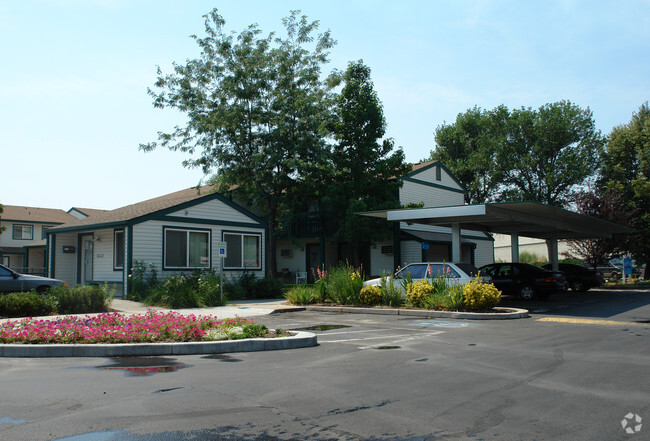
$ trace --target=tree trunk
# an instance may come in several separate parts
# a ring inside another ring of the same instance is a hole
[[[276,207],[272,207],[271,204],[268,204],[268,254],[267,271],[269,271],[271,277],[276,278],[278,277],[277,267],[276,246],[276,242],[275,235],[276,227],[277,211]]]

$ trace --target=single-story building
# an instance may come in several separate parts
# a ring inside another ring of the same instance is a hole
[[[107,283],[116,287],[119,296],[129,291],[129,275],[136,261],[153,267],[162,279],[176,274],[208,269],[223,270],[227,278],[245,271],[252,272],[261,277],[265,274],[266,222],[220,194],[212,192],[212,187],[191,188],[113,210],[93,214],[47,230],[47,259],[48,275],[65,281],[71,284],[90,284]],[[216,251],[222,241],[227,244],[227,256],[224,260]]]

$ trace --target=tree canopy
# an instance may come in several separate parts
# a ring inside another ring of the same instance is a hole
[[[592,112],[588,109],[582,109],[567,100],[542,106],[537,110],[524,107],[510,111],[504,105],[489,111],[483,111],[476,107],[458,115],[456,122],[450,125],[443,124],[436,129],[436,148],[431,154],[431,159],[442,161],[468,189],[468,198],[471,203],[510,200],[531,200],[558,206],[565,206],[573,201],[582,187],[595,178],[598,167],[598,153],[606,140],[595,127]]]
[[[624,209],[634,213],[634,227],[639,231],[629,243],[629,249],[638,261],[650,263],[650,108],[646,101],[633,116],[629,123],[614,128],[602,156],[602,170],[600,179],[598,183],[601,191],[618,191],[622,196],[622,204]]]
[[[340,214],[379,206],[396,184],[389,179],[404,168],[404,156],[401,149],[392,154],[393,140],[379,141],[385,135],[385,122],[380,102],[373,89],[369,69],[361,62],[351,63],[345,73],[336,73],[325,78],[321,70],[328,62],[329,51],[335,44],[329,31],[316,35],[319,24],[294,11],[283,21],[286,37],[279,37],[272,33],[264,36],[257,25],[252,25],[237,35],[223,33],[225,22],[216,9],[205,16],[205,38],[192,36],[201,49],[200,57],[182,65],[174,63],[172,73],[164,75],[159,67],[155,90],[148,90],[156,108],[174,108],[187,115],[187,124],[168,133],[159,132],[157,142],[139,145],[145,152],[160,147],[187,153],[190,157],[183,162],[186,167],[201,167],[206,175],[216,172],[210,180],[221,192],[237,186],[238,197],[251,203],[268,222],[269,239],[268,266],[274,276],[277,272],[275,242],[282,211],[310,201],[337,205]],[[342,93],[338,96],[333,89],[344,83]]]

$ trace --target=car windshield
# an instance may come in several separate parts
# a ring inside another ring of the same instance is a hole
[[[404,273],[406,272],[410,273],[411,278],[416,279],[423,279],[429,277],[437,277],[440,275],[445,275],[450,278],[460,278],[460,276],[456,270],[445,264],[440,264],[433,263],[429,264],[411,264],[401,270],[396,274],[396,278],[404,278]]]

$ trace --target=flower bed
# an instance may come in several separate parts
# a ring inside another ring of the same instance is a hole
[[[50,344],[99,343],[134,343],[210,341],[266,336],[268,329],[262,325],[256,325],[249,319],[236,318],[219,321],[214,316],[185,316],[175,312],[163,312],[148,310],[146,314],[134,315],[127,315],[119,313],[108,313],[95,316],[67,316],[52,320],[27,318],[20,320],[8,321],[0,324],[0,343]]]

